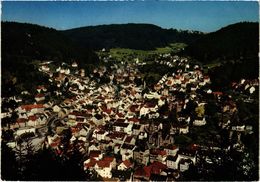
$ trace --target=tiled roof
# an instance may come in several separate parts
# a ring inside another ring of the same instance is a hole
[[[123,163],[128,169],[131,165],[132,167],[132,164],[129,160],[125,160],[124,162],[123,160]]]
[[[33,104],[29,105],[22,105],[21,108],[27,110],[27,111],[37,108],[45,108],[43,104]]]

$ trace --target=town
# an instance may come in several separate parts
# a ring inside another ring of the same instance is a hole
[[[255,129],[250,117],[246,120],[240,120],[238,116],[240,111],[238,104],[238,98],[242,97],[245,103],[254,102],[253,95],[258,93],[259,79],[252,80],[244,79],[232,83],[232,92],[214,91],[211,87],[211,79],[204,67],[193,62],[190,58],[167,54],[156,55],[156,60],[149,62],[145,62],[135,59],[123,62],[116,60],[110,55],[105,53],[100,57],[101,63],[89,73],[80,67],[76,60],[69,64],[64,62],[60,64],[50,60],[37,63],[38,71],[47,76],[49,84],[39,84],[34,93],[24,90],[18,96],[7,98],[2,98],[2,105],[7,105],[1,114],[3,139],[16,154],[19,161],[19,151],[27,152],[30,147],[36,152],[44,147],[52,150],[60,159],[67,158],[76,150],[80,152],[83,157],[79,165],[85,171],[87,180],[145,181],[188,180],[189,173],[209,174],[228,160],[232,151],[249,158],[249,153],[242,138],[253,134]],[[155,66],[163,66],[170,69],[153,84],[148,84],[141,69],[150,65]],[[240,167],[245,175],[254,167],[254,162],[241,163]],[[25,99],[29,97],[34,97],[29,101]]]

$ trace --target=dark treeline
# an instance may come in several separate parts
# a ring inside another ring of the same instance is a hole
[[[84,27],[67,30],[62,32],[77,43],[84,47],[96,49],[109,48],[113,48],[117,47],[134,49],[149,50],[155,49],[157,47],[162,47],[166,46],[170,43],[179,42],[190,43],[200,38],[203,34],[197,31],[192,32],[188,31],[179,31],[175,29],[164,29],[155,25],[149,24],[115,24],[111,25],[104,25]]]
[[[213,89],[218,90],[225,90],[231,87],[231,82],[235,81],[238,82],[241,78],[248,79],[254,79],[258,77],[259,73],[259,67],[258,58],[254,58],[252,59],[245,59],[235,62],[229,62],[225,63],[218,67],[212,68],[209,72],[210,78],[211,76],[212,85]]]
[[[204,63],[208,63],[214,61],[235,60],[233,59],[248,58],[257,57],[258,50],[259,28],[259,23],[247,22],[242,22],[240,23],[233,24],[218,30],[218,31],[203,35],[200,39],[192,43],[186,48],[185,53],[198,60]]]
[[[74,43],[68,38],[55,29],[49,28],[31,24],[24,23],[6,22],[1,22],[2,46],[2,55],[5,56],[5,55],[29,57],[31,59],[36,59],[43,60],[50,59],[58,61],[65,61],[65,62],[73,60],[83,61],[86,63],[93,62],[97,59],[95,54],[87,49],[83,49]]]

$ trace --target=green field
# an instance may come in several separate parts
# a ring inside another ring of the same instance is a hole
[[[154,55],[171,53],[175,53],[179,52],[182,48],[186,47],[187,45],[183,43],[172,43],[165,47],[156,48],[155,50],[139,50],[123,48],[114,48],[110,49],[108,54],[112,56],[112,58],[114,58],[119,61],[131,61],[137,58],[141,61],[145,60],[147,58],[154,56]],[[98,55],[102,55],[107,54],[100,51],[99,50]]]

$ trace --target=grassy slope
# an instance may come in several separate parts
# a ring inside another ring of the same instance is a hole
[[[128,60],[128,58],[132,59],[137,58],[141,61],[143,61],[150,56],[161,54],[173,53],[177,53],[178,52],[183,48],[187,46],[186,44],[182,43],[172,43],[165,47],[161,47],[157,48],[154,50],[140,50],[121,48],[114,48],[110,49],[109,54],[114,58],[117,60],[121,61],[124,60]],[[103,53],[99,51],[100,52],[96,52],[100,55],[104,54]]]

